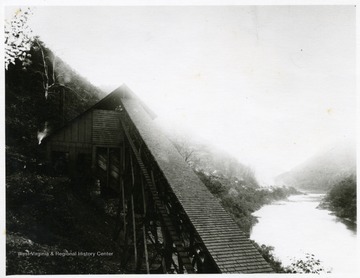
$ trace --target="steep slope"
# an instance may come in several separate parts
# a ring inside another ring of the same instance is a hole
[[[242,163],[232,155],[212,145],[202,138],[197,138],[183,130],[175,132],[163,127],[163,131],[172,142],[188,164],[197,172],[201,171],[213,177],[230,179],[231,180],[237,179],[239,184],[249,187],[256,188],[260,187],[256,178],[255,173],[252,168]]]
[[[101,90],[94,86],[83,77],[78,74],[68,65],[59,58],[38,39],[29,50],[30,58],[26,66],[17,59],[15,64],[10,64],[8,68],[5,72],[5,80],[6,92],[5,96],[6,108],[6,145],[11,148],[12,147],[16,148],[24,154],[34,157],[37,152],[36,147],[38,140],[37,135],[38,131],[43,131],[47,126],[47,129],[56,129],[65,122],[76,116],[101,98],[104,94]]]
[[[68,120],[76,116],[95,103],[104,93],[77,73],[38,40],[39,45],[33,45],[30,51],[31,58],[26,65],[17,60],[5,70],[6,148],[6,271],[8,275],[19,274],[52,274],[121,273],[118,247],[108,235],[113,233],[114,217],[98,204],[73,191],[73,186],[67,178],[50,176],[44,173],[44,167],[40,166],[42,154],[38,144],[38,134],[45,129],[56,129]],[[113,252],[113,256],[99,258],[80,256],[75,257],[56,255],[52,257],[45,255],[51,252],[63,252],[67,250],[91,251],[95,250]],[[46,94],[46,85],[49,87]]]
[[[277,184],[283,184],[301,189],[316,191],[326,191],[335,183],[356,172],[356,147],[354,142],[348,142],[343,142],[338,144],[324,152],[317,154],[302,164],[290,171],[277,176],[275,180]]]
[[[31,173],[26,171],[19,172],[8,177],[6,187],[7,210],[6,219],[6,275],[25,274],[31,275],[46,274],[118,274],[122,272],[119,262],[121,251],[119,246],[111,238],[115,225],[115,217],[102,207],[100,203],[84,198],[84,194],[75,193],[68,178],[64,177],[52,177],[40,174]],[[88,252],[109,252],[112,256],[91,256],[75,255],[65,256],[66,252],[72,253],[77,251]]]

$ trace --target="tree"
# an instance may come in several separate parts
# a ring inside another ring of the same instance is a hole
[[[21,60],[16,58],[14,64],[10,63],[7,70],[5,70],[5,76],[6,142],[7,146],[13,147],[30,157],[34,157],[40,149],[36,146],[38,142],[37,133],[42,136],[41,132],[45,133],[47,128],[53,130],[58,128],[68,119],[72,119],[92,105],[102,96],[102,92],[78,74],[68,65],[58,57],[37,37],[33,37],[32,45],[29,51],[31,62],[24,71]],[[51,84],[59,84],[51,87],[48,94],[48,98],[44,98],[44,85],[50,87]],[[74,93],[69,93],[65,86],[71,88]],[[45,68],[47,72],[44,72],[44,58],[46,63]],[[46,81],[46,73],[48,77]],[[42,47],[40,48],[37,43]]]
[[[357,194],[356,175],[351,175],[334,184],[330,190],[327,194],[324,201],[322,205],[326,205],[330,210],[334,211],[337,216],[344,218],[348,218],[353,221],[356,221],[357,211]]]
[[[304,259],[299,259],[294,262],[288,267],[286,268],[286,272],[291,273],[308,273],[317,274],[326,273],[330,273],[330,270],[326,270],[322,265],[320,260],[315,258],[315,255],[313,254],[306,253]]]
[[[17,59],[21,61],[24,70],[31,62],[31,56],[30,51],[33,47],[36,53],[38,50],[41,54],[41,60],[42,70],[38,72],[42,78],[45,99],[48,98],[49,93],[59,93],[64,94],[67,90],[75,93],[74,90],[65,85],[64,82],[58,81],[62,78],[56,72],[56,56],[51,57],[47,56],[48,51],[45,50],[44,43],[40,41],[39,37],[34,35],[28,23],[29,16],[32,14],[30,7],[26,9],[18,9],[15,13],[14,17],[9,21],[5,21],[5,68],[7,71],[10,64],[15,64]]]
[[[173,143],[175,147],[184,159],[189,165],[193,164],[195,159],[194,155],[195,153],[195,149],[186,138],[175,138],[173,141]]]
[[[41,52],[41,64],[42,70],[37,72],[42,76],[42,83],[44,91],[44,95],[47,100],[50,93],[62,94],[62,98],[64,98],[63,94],[67,91],[69,91],[76,94],[76,92],[71,88],[65,85],[62,79],[64,79],[62,74],[57,70],[56,65],[57,57],[51,52],[45,50],[44,43],[40,40],[38,36],[34,36],[32,40],[33,46],[35,50]]]
[[[5,36],[5,68],[7,71],[9,64],[15,64],[16,59],[21,60],[24,68],[30,63],[30,57],[29,51],[31,47],[32,43],[32,31],[27,23],[29,17],[31,13],[31,9],[27,8],[26,10],[18,9],[15,13],[14,17],[9,21],[5,20],[4,32]]]
[[[284,273],[286,272],[282,264],[274,255],[273,250],[274,252],[274,247],[270,246],[267,246],[263,244],[261,245],[257,244],[255,241],[251,240],[252,243],[255,247],[262,255],[267,262],[268,262],[275,272],[276,273]]]

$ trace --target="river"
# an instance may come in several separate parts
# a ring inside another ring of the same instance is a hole
[[[315,258],[320,260],[324,268],[332,273],[355,274],[358,261],[356,247],[356,226],[346,222],[333,215],[327,210],[321,210],[316,208],[324,194],[308,194],[306,195],[295,195],[291,196],[285,201],[279,201],[263,207],[253,214],[259,221],[252,229],[250,237],[259,244],[263,244],[274,247],[273,254],[282,262],[283,266],[290,265],[294,258],[304,258],[306,253],[315,255]]]

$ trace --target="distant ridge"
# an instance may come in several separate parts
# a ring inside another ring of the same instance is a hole
[[[346,142],[342,142],[337,144],[325,151],[317,154],[295,168],[276,177],[275,182],[280,185],[281,184],[295,187],[298,189],[313,191],[326,191],[335,183],[348,176],[356,173],[356,143],[348,141]]]

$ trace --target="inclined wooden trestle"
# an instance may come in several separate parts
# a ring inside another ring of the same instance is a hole
[[[175,246],[181,264],[179,270],[181,274],[182,272],[181,265],[186,269],[187,273],[195,273],[194,268],[191,261],[189,257],[189,252],[185,250],[183,244],[176,231],[176,228],[168,214],[167,210],[165,206],[161,201],[156,187],[154,183],[154,178],[150,176],[132,139],[129,132],[124,120],[122,120],[121,122],[125,134],[131,147],[133,153],[139,166],[143,176],[151,194],[154,203],[159,213],[160,213],[163,224],[166,228],[166,231],[170,237],[172,241]]]

